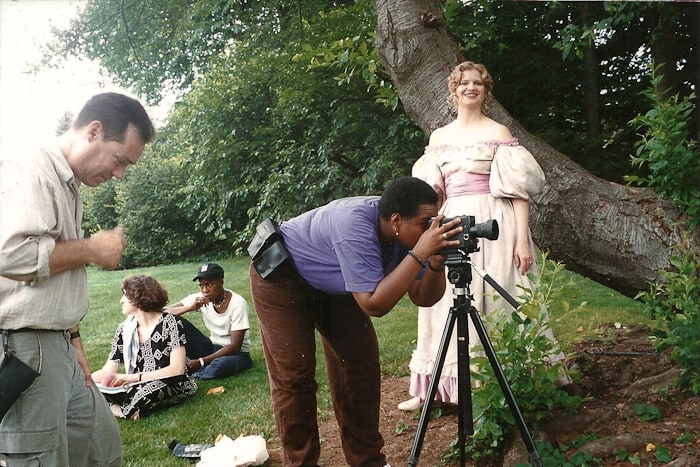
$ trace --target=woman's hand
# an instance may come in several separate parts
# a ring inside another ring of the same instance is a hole
[[[93,380],[103,386],[108,387],[116,387],[121,386],[124,382],[120,380],[120,375],[116,373],[107,372],[103,370],[99,370],[93,373]]]
[[[196,297],[192,304],[186,306],[181,302],[176,303],[172,305],[168,306],[166,310],[170,313],[176,316],[180,316],[186,313],[198,310],[200,309],[209,303],[209,299],[203,296],[198,296],[200,297]]]
[[[533,253],[529,247],[529,204],[528,200],[514,198],[512,201],[516,219],[516,228],[517,236],[516,245],[513,254],[514,263],[521,275],[525,275],[531,268],[533,261]]]
[[[439,212],[440,211],[444,202],[445,198],[445,194],[443,190],[439,185],[435,184],[432,187],[436,192],[438,196],[438,202],[437,207]]]
[[[461,219],[454,219],[440,226],[444,216],[440,215],[430,221],[426,218],[421,222],[416,219],[412,219],[409,227],[401,234],[400,241],[403,246],[413,251],[402,260],[397,267],[380,281],[374,292],[354,292],[353,295],[362,310],[370,316],[379,317],[384,315],[391,310],[407,291],[413,303],[421,306],[429,306],[433,304],[443,295],[445,287],[445,277],[443,273],[426,272],[421,280],[416,280],[421,268],[426,265],[429,258],[444,248],[460,245],[460,240],[449,240],[462,231]],[[444,263],[445,258],[440,257],[433,267],[438,268]],[[427,229],[424,222],[429,222]]]
[[[531,268],[534,260],[532,252],[527,244],[523,245],[522,242],[518,242],[513,253],[514,263],[518,269],[521,275],[525,275]]]
[[[102,384],[104,378],[105,372],[105,370],[101,369],[96,371],[92,372],[91,377],[94,382]]]

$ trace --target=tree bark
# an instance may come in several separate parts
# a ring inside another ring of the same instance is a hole
[[[630,188],[597,178],[537,137],[527,132],[498,102],[493,102],[489,115],[509,128],[525,147],[533,153],[548,177],[544,189],[531,203],[531,227],[535,241],[542,250],[549,252],[549,257],[564,262],[567,268],[630,296],[648,288],[648,284],[659,279],[658,270],[671,267],[669,246],[683,242],[684,232],[679,211],[668,201],[648,189]],[[449,34],[441,8],[442,0],[374,0],[378,19],[376,47],[396,87],[408,115],[428,133],[452,120],[445,102],[448,94],[446,79],[453,66],[466,59],[460,55],[457,43]],[[690,239],[691,248],[700,253],[700,239],[697,228]]]
[[[583,92],[583,112],[586,123],[586,131],[589,142],[595,146],[590,149],[596,151],[601,145],[601,127],[600,104],[600,90],[599,79],[600,73],[597,56],[594,44],[592,40],[590,43],[583,46],[583,74],[582,76],[583,84],[582,88]],[[591,19],[590,4],[587,2],[581,2],[577,5],[584,24],[588,24],[593,21]]]
[[[695,8],[693,18],[691,22],[694,26],[695,31],[700,31],[700,8]],[[696,110],[694,119],[695,139],[700,141],[700,118],[698,115],[699,112]],[[696,34],[694,43],[695,57],[696,63],[700,61],[700,34]],[[697,90],[700,86],[700,66],[696,66],[695,87]]]

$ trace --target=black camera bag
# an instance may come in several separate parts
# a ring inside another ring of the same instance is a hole
[[[8,350],[8,335],[10,331],[3,330],[2,333],[4,356],[0,370],[0,420],[1,422],[5,415],[24,391],[29,388],[36,378],[40,375],[40,371],[36,371],[23,362]]]
[[[252,241],[248,247],[248,252],[252,259],[254,268],[263,279],[267,279],[274,271],[290,258],[289,254],[283,243],[282,238],[277,224],[274,220],[267,218],[261,224],[256,227],[256,231]]]

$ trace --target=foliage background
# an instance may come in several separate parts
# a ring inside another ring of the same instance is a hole
[[[283,0],[260,2],[233,0],[139,1],[91,0],[81,17],[68,30],[59,32],[52,51],[61,55],[80,54],[99,60],[118,82],[156,102],[167,92],[179,96],[158,138],[120,187],[104,186],[87,195],[86,227],[89,232],[110,224],[123,224],[130,241],[121,266],[164,264],[206,254],[243,252],[255,224],[266,215],[282,220],[341,196],[376,194],[394,177],[408,174],[414,160],[420,156],[428,137],[407,118],[373,48],[376,20],[371,1]],[[495,96],[526,128],[598,176],[618,182],[628,175],[638,180],[649,179],[649,164],[630,165],[639,130],[629,122],[651,106],[641,93],[653,86],[688,99],[697,85],[698,55],[695,4],[668,2],[503,2],[446,0],[443,4],[449,28],[467,58],[487,65],[495,79]],[[689,139],[698,134],[698,119],[694,104],[688,118]],[[652,83],[649,72],[653,58],[659,63],[661,80]],[[698,169],[697,156],[690,170]]]

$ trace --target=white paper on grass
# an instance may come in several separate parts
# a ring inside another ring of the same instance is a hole
[[[213,446],[203,450],[200,456],[200,460],[195,467],[240,467],[257,466],[261,465],[268,460],[269,456],[264,438],[258,435],[244,436],[238,437],[235,441],[223,434]]]

